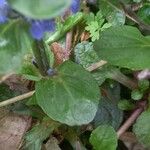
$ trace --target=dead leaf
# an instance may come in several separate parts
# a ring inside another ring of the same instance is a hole
[[[25,93],[29,91],[28,87],[29,81],[24,78],[21,76],[13,74],[14,75],[9,76],[4,82],[7,86],[8,85],[11,90],[13,90],[17,91],[21,93]]]
[[[19,149],[20,146],[22,142],[23,137],[25,133],[29,128],[31,124],[31,117],[25,116],[21,116],[11,113],[10,113],[4,117],[0,120],[0,150],[15,150]]]
[[[51,49],[54,54],[55,59],[54,66],[56,66],[63,63],[64,61],[69,59],[70,52],[66,51],[65,48],[62,47],[61,44],[60,44],[56,42],[55,42],[51,45]]]

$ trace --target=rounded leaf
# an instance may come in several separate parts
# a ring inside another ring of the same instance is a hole
[[[94,130],[93,131],[90,138],[90,142],[93,146],[95,150],[116,150],[117,146],[117,135],[115,131],[111,126],[107,125],[103,125],[98,127]]]
[[[70,125],[79,125],[86,124],[92,121],[95,115],[97,110],[100,97],[99,87],[98,86],[96,82],[92,77],[90,73],[85,70],[80,66],[72,62],[68,61],[67,61],[61,65],[58,69],[58,74],[55,76],[48,79],[44,79],[36,83],[36,92],[37,102],[42,109],[43,109],[46,114],[54,120]]]
[[[131,94],[131,98],[134,100],[140,100],[143,96],[143,94],[140,90],[136,89],[132,91]]]
[[[112,27],[108,29],[101,33],[100,39],[94,42],[94,48],[97,52],[98,56],[99,54],[100,59],[108,61],[108,63],[121,67],[129,68],[130,69],[134,70],[138,70],[150,68],[150,58],[149,60],[150,52],[150,38],[149,36],[145,37],[141,34],[137,28],[130,26],[120,26],[116,27]]]

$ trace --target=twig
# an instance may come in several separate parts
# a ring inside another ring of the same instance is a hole
[[[117,132],[118,139],[125,131],[126,133],[126,129],[127,131],[128,129],[136,120],[144,110],[145,106],[146,106],[146,102],[144,101],[140,103],[140,105],[131,115],[126,121],[119,129]]]
[[[2,78],[0,80],[0,84],[4,82],[6,80],[12,75],[14,74],[12,73],[2,76]]]
[[[72,31],[71,31],[67,33],[66,37],[66,41],[65,50],[67,54],[69,54],[71,50],[72,44],[72,35],[73,35]]]
[[[6,106],[11,104],[25,99],[31,97],[34,93],[36,91],[30,91],[30,92],[17,96],[18,97],[11,98],[7,100],[0,102],[0,107]]]
[[[86,69],[86,70],[90,72],[99,68],[106,64],[107,62],[103,60],[102,60],[98,62],[93,64]]]

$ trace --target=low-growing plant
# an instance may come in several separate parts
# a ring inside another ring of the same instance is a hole
[[[0,107],[4,107],[8,111],[21,115],[31,116],[33,120],[31,125],[31,129],[25,133],[20,149],[36,150],[47,149],[65,149],[88,150],[92,149],[99,150],[111,150],[122,149],[129,145],[123,140],[126,133],[135,135],[140,144],[146,148],[150,149],[150,112],[149,103],[150,95],[149,91],[150,65],[150,4],[149,0],[62,0],[55,1],[51,0],[0,0],[0,101]],[[24,81],[20,88],[15,79],[16,86],[12,88],[11,79],[18,78]],[[121,139],[124,143],[120,144]]]

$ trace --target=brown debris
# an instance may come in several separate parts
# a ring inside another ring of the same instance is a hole
[[[0,150],[15,150],[19,149],[20,146],[22,142],[23,138],[24,135],[26,131],[30,128],[31,122],[31,117],[25,116],[21,116],[11,113],[10,113],[4,117],[0,120],[0,127],[1,125],[0,132]]]
[[[51,49],[54,55],[55,60],[54,65],[55,66],[56,66],[63,63],[64,61],[69,59],[70,52],[66,51],[65,48],[62,47],[61,44],[60,44],[56,42],[55,42],[51,45]]]

